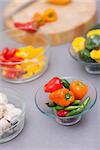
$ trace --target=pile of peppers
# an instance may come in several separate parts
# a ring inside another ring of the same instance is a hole
[[[73,50],[76,52],[74,53],[78,53],[79,56],[82,61],[96,63],[100,63],[100,29],[92,29],[94,30],[90,30],[87,34],[85,38],[83,37],[78,37],[73,40],[72,44]]]
[[[55,22],[56,21],[58,17],[57,18],[57,14],[55,10],[51,8],[50,8],[46,10],[45,10],[43,14],[39,13],[35,13],[34,16],[33,16],[31,21],[23,23],[19,22],[14,22],[14,26],[19,29],[22,30],[32,33],[37,32],[38,31],[40,27],[44,26],[46,23]]]
[[[38,48],[35,48],[31,46],[27,46],[27,47],[18,48],[8,49],[10,48],[5,48],[1,51],[0,56],[0,65],[2,76],[5,78],[13,80],[22,79],[30,78],[42,71],[45,65],[45,61],[44,50],[42,47]]]
[[[81,113],[85,108],[89,102],[90,100],[90,96],[87,96],[83,101],[83,99],[86,95],[88,91],[88,85],[87,85],[82,81],[78,80],[74,80],[70,83],[65,79],[61,79],[58,77],[53,77],[48,83],[44,85],[44,92],[49,93],[49,97],[48,95],[50,101],[47,103],[45,104],[49,107],[52,108],[58,117],[64,117],[73,116]]]

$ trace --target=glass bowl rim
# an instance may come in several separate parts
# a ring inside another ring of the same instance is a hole
[[[24,101],[23,102],[23,97],[22,97],[20,92],[18,91],[16,92],[15,90],[17,89],[13,88],[14,89],[10,88],[10,90],[8,86],[1,86],[0,84],[0,89],[2,93],[7,94],[2,91],[3,89],[13,93],[13,96],[18,97],[18,102],[21,102],[21,106],[22,106],[21,110],[22,112],[18,118],[20,120],[20,119],[25,113],[26,105]],[[9,100],[8,103],[9,105]],[[18,122],[20,123],[20,121]]]
[[[36,33],[44,35],[48,44],[47,45],[44,52],[42,54],[38,55],[35,57],[31,59],[29,59],[19,62],[9,62],[11,63],[5,62],[0,62],[0,65],[9,65],[7,64],[12,65],[16,65],[28,62],[34,61],[39,57],[47,52],[51,46],[50,43],[51,40],[50,39],[48,35],[44,33],[41,32],[41,29],[40,31]],[[16,29],[14,28],[12,29],[6,29],[0,30],[0,33],[4,33],[2,32],[7,33],[11,31],[16,31]],[[23,33],[22,33],[18,35],[16,36],[18,37],[23,36]],[[9,35],[8,38],[10,39]],[[22,44],[21,42],[20,44]],[[41,45],[40,47],[42,47]],[[30,32],[30,34],[31,34],[31,33]],[[31,44],[30,43],[30,45],[31,45]],[[16,49],[17,49],[17,48],[16,47]]]
[[[39,111],[43,114],[49,117],[56,119],[56,118],[63,119],[70,119],[76,117],[80,117],[78,116],[83,115],[88,112],[89,112],[96,103],[97,99],[97,91],[93,84],[89,81],[87,80],[81,79],[77,77],[64,77],[66,76],[62,77],[62,76],[59,78],[63,79],[67,79],[68,80],[69,79],[78,80],[76,79],[88,82],[92,87],[94,89],[95,97],[95,98],[92,105],[87,109],[83,111],[79,114],[73,116],[65,117],[60,117],[53,114],[50,114],[45,112],[38,106],[37,102],[37,98],[36,98],[38,93],[41,88],[43,88],[43,85],[38,88],[36,92],[34,98],[35,96],[35,104]]]
[[[75,60],[81,64],[92,65],[100,65],[100,63],[98,62],[96,63],[92,62],[88,62],[82,61],[73,56],[72,51],[71,53],[71,49],[73,52],[72,43],[73,42],[70,42],[68,48],[70,50],[68,50],[71,57]],[[75,52],[74,51],[74,53],[75,53]]]

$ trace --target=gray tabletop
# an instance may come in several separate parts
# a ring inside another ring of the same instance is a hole
[[[99,118],[100,110],[100,75],[96,76],[97,75],[91,75],[85,72],[83,68],[69,56],[68,49],[68,44],[62,46],[56,47],[51,48],[52,54],[50,62],[49,67],[45,74],[38,79],[32,82],[25,84],[20,84],[18,85],[14,84],[10,84],[0,80],[0,84],[2,84],[9,87],[10,88],[15,88],[17,92],[19,90],[20,90],[25,98],[26,106],[27,106],[26,111],[26,116],[25,127],[21,134],[18,137],[11,141],[7,143],[0,145],[0,150],[15,150],[19,149],[28,150],[64,150],[68,149],[73,150],[99,150],[100,148],[100,116]],[[82,119],[80,123],[74,126],[67,127],[65,126],[58,125],[55,121],[55,120],[49,118],[40,113],[37,109],[34,102],[34,95],[39,86],[48,78],[52,76],[59,76],[78,76],[79,78],[83,78],[89,80],[94,84],[97,89],[98,93],[98,99],[97,103],[91,112],[86,115]],[[98,18],[100,22],[100,11],[99,9],[100,5],[100,1],[98,1]],[[3,10],[3,6],[1,2],[0,6]],[[1,10],[0,13],[2,12]]]

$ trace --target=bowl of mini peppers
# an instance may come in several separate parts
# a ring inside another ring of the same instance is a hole
[[[89,31],[88,32],[85,37],[78,37],[73,40],[71,45],[70,52],[70,53],[72,57],[83,65],[88,73],[95,74],[100,74],[100,31],[99,27],[98,29],[93,28],[95,29],[93,29]]]
[[[79,122],[82,116],[82,115],[91,110],[91,109],[94,105],[96,103],[97,95],[96,90],[92,84],[90,82],[82,80],[76,79],[69,77],[64,77],[60,78],[58,77],[54,77],[47,83],[44,86],[40,87],[36,93],[35,98],[35,103],[38,109],[44,114],[55,119],[57,123],[61,124],[62,125],[73,125]]]
[[[2,33],[1,31],[0,42],[0,74],[2,78],[3,79],[9,82],[16,83],[21,83],[30,81],[35,79],[43,74],[47,68],[49,60],[50,52],[49,46],[50,48],[48,37],[45,35],[44,35],[40,38],[39,36],[39,40],[40,42],[36,42],[36,44],[30,45],[26,45],[15,42],[14,40],[9,38],[7,35],[11,33],[12,31],[3,31]],[[20,37],[22,37],[23,39],[23,37],[22,33],[21,35],[19,34],[17,38]],[[16,32],[16,30],[12,30],[14,31],[12,32]],[[42,40],[44,42],[41,42]]]
[[[0,66],[1,74],[2,78],[6,80],[7,81],[15,83],[20,83],[30,81],[38,77],[39,76],[46,70],[48,62],[48,57],[46,55],[44,48],[40,47],[39,48],[35,48],[32,46],[26,46],[28,47],[14,48],[7,48],[9,47],[2,49],[2,50],[0,54]]]

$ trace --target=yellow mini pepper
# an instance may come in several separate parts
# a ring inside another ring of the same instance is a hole
[[[72,43],[73,50],[76,52],[78,52],[84,49],[85,47],[85,43],[86,39],[83,37],[78,37],[74,39]]]
[[[24,72],[26,73],[24,74],[23,74],[21,78],[29,78],[36,74],[37,74],[42,71],[45,65],[45,61],[44,60],[40,61],[41,60],[37,59],[36,62],[31,62],[33,61],[27,62],[25,62],[21,64],[21,68],[22,67]]]
[[[37,74],[42,71],[45,65],[45,60],[46,62],[44,54],[45,50],[41,47],[37,48],[35,48],[31,46],[28,46],[26,47],[19,48],[19,50],[16,54],[16,57],[20,57],[27,61],[24,61],[24,62],[20,64],[21,70],[22,68],[23,75],[20,77],[23,79],[27,78],[31,78],[33,75]],[[19,68],[19,66],[16,67]]]
[[[95,50],[91,51],[90,55],[92,59],[96,60],[96,62],[100,62],[100,50]]]
[[[16,53],[16,57],[20,57],[26,59],[32,59],[40,55],[44,54],[45,51],[44,50],[42,47],[38,48],[35,48],[31,46],[27,46],[29,47],[23,47],[18,49],[20,50]]]
[[[87,33],[87,37],[89,37],[95,35],[100,35],[100,29],[95,29],[97,30],[92,30]]]

